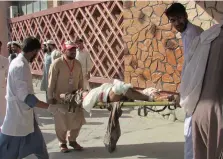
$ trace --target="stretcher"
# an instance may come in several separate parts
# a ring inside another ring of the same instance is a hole
[[[175,110],[178,106],[177,107],[177,102],[173,101],[174,102],[148,102],[145,101],[141,102],[122,102],[121,101],[122,107],[132,107],[139,106],[138,111],[138,115],[141,116],[142,109],[143,111],[143,115],[146,116],[147,116],[148,112],[161,112],[167,109],[171,110]],[[98,108],[105,109],[107,105],[107,103],[100,103],[102,102],[95,104],[95,108]],[[156,106],[156,109],[152,108],[152,107]],[[157,109],[157,107],[162,107],[159,109]]]
[[[167,109],[171,110],[175,110],[179,105],[179,101],[178,100],[179,94],[174,92],[164,91],[159,91],[159,97],[155,99],[157,100],[152,102],[146,101],[138,101],[131,99],[124,98],[120,101],[119,102],[122,108],[123,107],[133,107],[138,106],[138,115],[141,116],[142,109],[145,117],[146,115],[147,117],[148,112],[161,112]],[[82,100],[83,100],[81,96],[82,92],[76,92],[76,94],[65,94],[64,99],[62,102],[64,104],[68,104],[68,112],[75,112],[76,107],[81,107],[82,105]],[[112,103],[113,102],[107,103],[105,103],[99,102],[94,105],[94,108],[108,109]],[[170,98],[166,98],[167,96],[165,95],[172,95],[167,97],[172,97]],[[160,109],[158,108],[159,106],[160,108]],[[163,96],[164,98],[161,97]]]
[[[165,101],[157,102],[159,101],[153,102],[142,101],[128,102],[120,102],[122,103],[122,107],[133,107],[138,106],[138,115],[141,116],[143,110],[143,116],[147,116],[148,112],[161,112],[167,109],[171,110],[175,110],[178,106],[179,108],[179,102],[177,100],[178,95],[179,97],[179,93],[167,91],[160,91],[161,94],[171,94],[175,96],[175,98],[171,101]],[[98,103],[94,106],[97,108],[105,109],[107,105],[107,103],[100,103],[102,102]],[[154,110],[154,105],[156,108]],[[159,107],[160,107],[160,109],[158,108],[156,107]]]

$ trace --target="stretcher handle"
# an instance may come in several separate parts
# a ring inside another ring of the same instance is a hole
[[[177,104],[174,102],[120,102],[122,103],[122,107],[126,107],[139,106],[168,106],[173,105],[173,106]],[[100,106],[98,107],[102,106],[106,106],[106,103],[102,103],[100,102],[96,104],[95,107]]]

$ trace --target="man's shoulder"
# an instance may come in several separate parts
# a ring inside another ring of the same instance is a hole
[[[196,30],[200,32],[201,32],[205,31],[199,26],[193,24],[195,29]]]
[[[79,60],[75,59],[74,60],[74,61],[77,66],[81,67],[81,64]]]
[[[89,50],[85,48],[82,50],[87,53],[89,53]]]
[[[56,59],[52,62],[52,65],[56,66],[61,64],[62,62],[63,64],[63,57],[60,57]]]
[[[27,67],[26,66],[23,60],[19,59],[18,60],[17,58],[13,60],[9,66],[9,73],[12,72],[16,73],[16,75],[19,75],[17,76],[22,75],[23,75],[24,71],[27,72],[24,70],[28,70],[25,68],[29,68]]]
[[[61,54],[61,51],[60,51],[56,49],[53,51],[52,51],[51,55],[54,55]]]
[[[190,23],[189,32],[189,34],[196,36],[200,35],[204,30],[199,26],[198,26],[194,24]]]
[[[85,48],[85,53],[86,57],[90,57],[90,51],[86,49]]]
[[[16,58],[11,62],[10,67],[12,65],[14,67],[24,67],[25,65],[25,63],[23,59],[19,57]]]

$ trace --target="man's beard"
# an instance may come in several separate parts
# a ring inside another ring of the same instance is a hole
[[[48,51],[47,48],[43,49],[44,54],[45,53],[49,52]]]
[[[9,54],[12,54],[13,53],[11,49],[8,49]]]
[[[68,56],[66,57],[70,60],[74,60],[75,58],[76,57]]]
[[[52,50],[49,46],[48,50],[51,54]]]

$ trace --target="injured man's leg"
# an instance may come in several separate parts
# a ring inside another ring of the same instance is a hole
[[[129,99],[135,101],[133,100],[150,101],[170,101],[174,99],[173,95],[162,95],[157,91],[158,92],[154,92],[150,95],[147,95],[139,91],[134,89],[135,88],[130,88],[125,92],[127,93],[119,95],[115,93],[115,92],[111,90],[109,91],[108,100],[110,102],[117,102],[122,101],[126,99],[128,100]]]
[[[147,95],[136,90],[132,88],[128,89],[128,90],[125,95],[128,99],[136,100],[149,101],[170,101],[174,99],[172,98],[174,98],[172,94],[168,95],[162,95],[158,92],[160,91],[153,92],[151,95]]]

